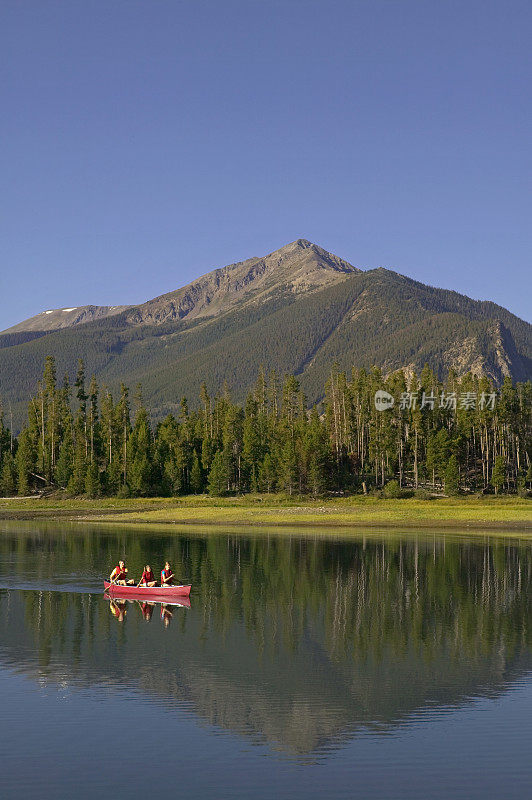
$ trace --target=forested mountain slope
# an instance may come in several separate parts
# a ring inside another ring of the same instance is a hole
[[[420,371],[426,362],[442,377],[448,370],[482,372],[500,383],[506,374],[519,381],[532,377],[532,326],[493,303],[476,301],[451,291],[430,287],[386,269],[360,270],[306,240],[298,240],[263,258],[254,258],[216,270],[188,286],[108,317],[46,333],[18,325],[15,332],[0,334],[0,396],[13,407],[16,418],[21,418],[24,405],[34,392],[45,356],[51,353],[57,359],[58,374],[75,374],[78,357],[84,359],[87,374],[95,373],[100,381],[116,391],[121,380],[132,387],[141,382],[145,401],[158,417],[177,409],[181,396],[196,397],[204,380],[210,393],[217,390],[226,380],[236,399],[241,399],[256,377],[258,366],[298,375],[311,402],[318,400],[333,361],[343,368],[378,365],[387,373],[400,367]]]

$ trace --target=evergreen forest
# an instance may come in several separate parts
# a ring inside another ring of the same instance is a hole
[[[15,437],[6,408],[0,415],[0,496],[26,495],[60,490],[71,496],[149,497],[207,493],[216,496],[254,492],[321,497],[360,492],[396,497],[432,492],[450,495],[465,492],[528,494],[532,483],[532,434],[531,417],[532,383],[514,383],[507,377],[498,388],[486,377],[449,373],[442,382],[427,365],[419,375],[397,371],[385,377],[379,369],[354,369],[350,375],[333,366],[323,392],[324,401],[309,408],[298,380],[292,375],[280,376],[260,370],[244,404],[234,403],[226,385],[218,395],[209,396],[205,383],[191,405],[182,397],[178,412],[154,424],[138,386],[133,393],[123,383],[115,397],[93,377],[86,380],[84,364],[80,360],[73,385],[67,376],[58,382],[54,357],[48,355],[36,393],[29,401],[27,423]],[[376,392],[389,398],[384,408],[376,404]]]

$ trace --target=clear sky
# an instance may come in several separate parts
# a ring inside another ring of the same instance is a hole
[[[310,239],[362,268],[386,266],[427,283],[452,288],[478,299],[491,299],[530,319],[532,231],[532,3],[528,0],[212,0],[2,0],[0,12],[1,189],[0,196],[0,330],[46,308],[82,305],[136,303],[176,288],[215,267],[271,251],[299,237]]]

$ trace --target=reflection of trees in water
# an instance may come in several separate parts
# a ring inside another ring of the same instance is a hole
[[[201,600],[208,620],[223,632],[235,614],[242,614],[247,630],[253,634],[258,646],[281,638],[285,646],[295,648],[308,621],[322,617],[327,650],[333,658],[370,653],[376,656],[386,647],[400,654],[406,645],[413,642],[428,654],[445,639],[454,646],[466,647],[469,653],[488,651],[503,640],[506,652],[511,655],[517,645],[530,645],[531,632],[525,624],[530,611],[531,555],[529,548],[499,543],[476,545],[422,540],[355,543],[334,543],[300,539],[245,540],[239,539],[216,540],[195,543],[195,563],[200,564]],[[267,621],[271,635],[265,637]]]
[[[279,743],[292,752],[307,753],[362,724],[389,724],[429,702],[452,704],[474,694],[499,690],[531,664],[532,634],[529,624],[531,608],[532,558],[529,546],[499,541],[451,542],[438,538],[339,541],[278,537],[247,538],[242,536],[180,537],[130,535],[127,551],[130,566],[165,555],[171,559],[176,573],[193,579],[192,610],[176,613],[169,631],[163,631],[158,617],[146,626],[138,609],[131,606],[127,620],[119,626],[99,596],[53,592],[22,592],[24,620],[12,602],[10,620],[4,596],[0,601],[0,623],[3,642],[10,640],[11,657],[34,665],[37,650],[39,671],[55,679],[58,664],[75,680],[140,686],[145,693],[167,705],[188,702],[210,722]],[[90,532],[56,541],[49,562],[66,573],[89,555],[96,564],[119,550],[118,536]],[[16,564],[21,567],[34,551],[26,542]],[[17,544],[1,541],[0,552]]]

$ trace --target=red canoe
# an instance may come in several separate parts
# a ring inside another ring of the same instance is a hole
[[[129,598],[141,601],[150,601],[163,603],[167,602],[170,603],[178,598],[189,597],[192,585],[175,585],[164,587],[147,587],[131,585],[121,586],[123,585],[112,584],[108,581],[104,581],[104,590],[112,597]]]

